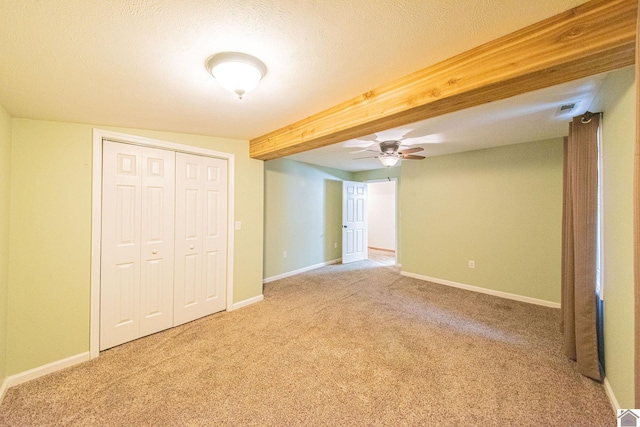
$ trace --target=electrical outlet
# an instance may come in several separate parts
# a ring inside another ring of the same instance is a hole
[[[283,251],[283,258],[287,258],[287,251]]]
[[[337,242],[334,242],[334,248],[337,248]]]
[[[475,261],[471,260],[469,260],[468,264],[469,268],[474,269],[475,267]]]

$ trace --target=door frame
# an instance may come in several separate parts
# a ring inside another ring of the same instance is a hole
[[[90,312],[90,359],[98,357],[99,353],[100,321],[100,288],[101,254],[102,200],[102,149],[103,139],[124,143],[168,150],[223,159],[227,161],[228,196],[227,207],[227,272],[226,311],[231,311],[233,307],[233,278],[234,256],[234,169],[235,155],[208,149],[185,145],[127,134],[94,128],[93,133],[92,195],[91,242]]]

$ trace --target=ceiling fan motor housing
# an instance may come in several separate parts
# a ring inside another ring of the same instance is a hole
[[[392,154],[398,151],[398,150],[400,146],[400,141],[394,140],[388,140],[390,141],[386,141],[380,142],[380,149],[382,153],[387,154]]]

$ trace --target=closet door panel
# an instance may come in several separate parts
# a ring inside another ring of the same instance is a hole
[[[227,214],[227,162],[223,160],[200,156],[176,153],[177,178],[176,187],[176,260],[174,324],[178,325],[226,309],[226,251],[227,237],[226,232]]]
[[[199,272],[200,268],[200,254],[187,254],[184,258],[184,273],[183,277],[184,299],[183,307],[187,307],[188,308],[193,307],[199,303],[199,284],[201,276]]]
[[[174,325],[179,325],[198,318],[202,316],[202,296],[200,290],[202,286],[202,268],[203,258],[202,254],[203,206],[203,176],[204,170],[199,156],[190,155],[182,153],[176,153],[176,207],[175,230],[175,265],[174,288]]]
[[[173,323],[173,297],[175,158],[175,152],[108,141],[103,141],[103,189],[101,287],[101,329],[100,346],[101,350],[171,327]]]
[[[141,213],[141,183],[142,151],[140,147],[105,141],[103,147],[103,198],[101,268],[101,295],[100,346],[101,350],[135,339],[139,336],[140,270],[140,250],[141,246],[140,235]]]
[[[203,158],[204,167],[206,171],[203,184],[205,197],[204,210],[204,222],[203,251],[205,255],[203,293],[203,316],[226,309],[226,289],[227,277],[226,273],[227,225],[227,162],[221,159],[209,158]]]
[[[144,147],[142,163],[142,210],[141,287],[141,316],[140,335],[143,336],[169,328],[173,325],[173,301],[174,249],[175,189],[175,152]]]
[[[226,306],[227,258],[227,162],[223,160],[128,144],[103,141],[103,185],[100,341],[101,350],[223,310]]]

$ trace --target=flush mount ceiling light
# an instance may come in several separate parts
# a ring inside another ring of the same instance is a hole
[[[213,76],[223,88],[238,95],[240,99],[247,93],[256,88],[259,82],[264,76],[267,70],[265,64],[257,58],[247,54],[235,52],[224,52],[213,55],[206,60],[206,68]]]

